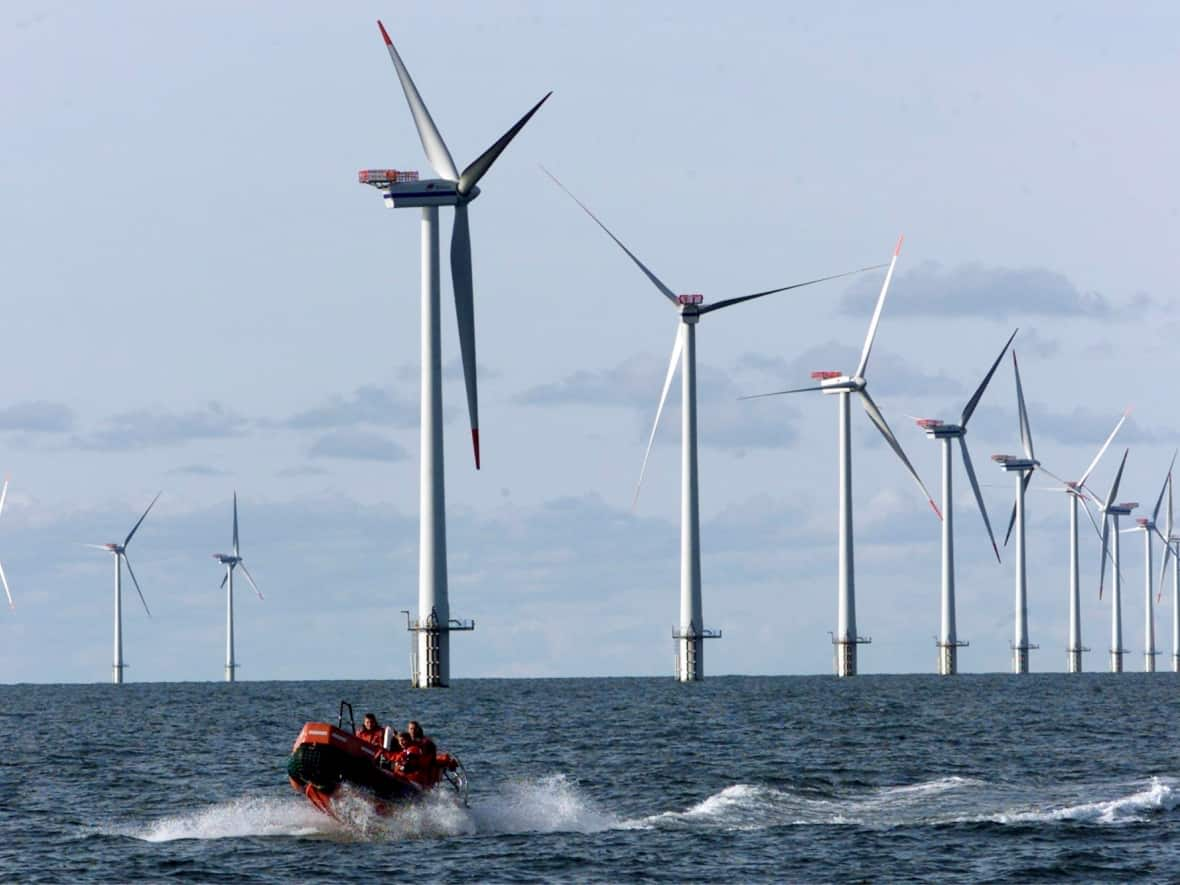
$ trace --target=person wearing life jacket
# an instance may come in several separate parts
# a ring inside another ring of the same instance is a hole
[[[361,740],[378,746],[382,745],[384,731],[374,714],[370,712],[365,714],[362,723],[362,729],[356,733],[356,737]]]
[[[437,748],[433,741],[425,735],[418,721],[410,720],[407,726],[407,731],[413,745],[418,747],[423,755],[427,760],[432,761],[437,754]]]
[[[399,750],[392,758],[393,770],[411,780],[421,783],[427,783],[431,781],[430,766],[425,762],[421,748],[415,745],[406,731],[398,734]]]

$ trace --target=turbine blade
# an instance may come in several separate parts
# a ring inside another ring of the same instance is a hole
[[[1082,496],[1078,496],[1078,499],[1082,505],[1083,509],[1096,533],[1096,538],[1101,539],[1102,534],[1085,498]]]
[[[569,191],[555,176],[542,166],[542,170],[560,188],[583,209],[590,218],[623,250],[664,296],[674,304],[679,305],[679,301],[674,293],[660,280],[590,211],[588,207]]]
[[[1019,330],[1016,329],[1009,338],[984,378],[964,408],[960,420],[960,426],[966,427],[991,379]]]
[[[460,346],[476,469],[480,469],[480,460],[477,377],[471,248],[466,204],[456,205],[451,245],[451,268]]]
[[[1027,458],[1035,459],[1029,422],[1023,394],[1018,364],[1015,351],[1013,351],[1013,359],[1018,405],[1018,412],[1022,447]]]
[[[632,504],[633,511],[637,504],[648,460],[652,449],[662,413],[676,370],[683,347],[683,333],[684,325],[678,322],[676,335],[669,364],[648,443],[645,452]]]
[[[260,590],[244,564],[244,562],[240,562],[238,565],[242,570],[244,574],[251,586],[255,591],[259,599],[264,599],[262,592]]]
[[[1170,463],[1168,473],[1162,486],[1153,511],[1152,518],[1152,523],[1157,522],[1159,514],[1172,472],[1178,452],[1174,452],[1173,457]]]
[[[1106,560],[1110,556],[1108,547],[1109,541],[1109,516],[1104,513],[1101,540],[1101,558],[1099,592],[1099,599],[1101,600],[1103,595],[1105,572]]]
[[[132,568],[128,557],[124,554],[119,554],[122,558],[123,562],[126,566],[129,574],[131,578],[143,605],[149,617],[152,617],[150,610],[143,595],[135,575]]]
[[[1016,503],[1014,502],[1007,530],[1005,537],[1004,544],[1006,547],[1011,537],[1014,526],[1016,517]],[[1029,471],[1022,476],[1022,492],[1027,492],[1032,478],[1033,471]]]
[[[539,101],[514,125],[481,155],[464,169],[459,179],[458,190],[461,195],[466,195],[486,173],[498,157],[530,119],[552,94],[552,90]]]
[[[863,377],[879,323],[885,300],[904,239],[904,235],[899,238],[877,301],[864,344],[861,357],[854,377]]]
[[[872,270],[879,269],[887,265],[875,265],[819,278],[774,289],[726,299],[706,305],[700,308],[698,312],[704,314],[730,306],[772,294],[791,290]]]
[[[6,575],[1,564],[0,565],[0,582],[2,582],[10,609],[15,609],[15,606]]]
[[[1166,550],[1161,569],[1160,581],[1157,596],[1157,603],[1162,601],[1162,595],[1167,574],[1167,570],[1170,562],[1175,556],[1171,542],[1165,545]]]
[[[813,391],[819,391],[823,389],[822,386],[810,386],[808,387],[771,392],[759,394],[742,396],[737,399],[741,400],[746,400],[804,392]]]
[[[929,504],[941,521],[942,515],[929,492],[913,467],[887,423],[883,415],[866,390],[862,388],[858,391],[861,397],[862,404],[870,419],[902,462],[921,490],[926,497]]]
[[[1174,515],[1173,510],[1173,480],[1171,472],[1168,477],[1168,503],[1169,505],[1166,520],[1166,532],[1170,540],[1174,531],[1173,520]]]
[[[236,490],[233,495],[233,553],[236,558],[239,554],[239,531]]]
[[[86,543],[82,545],[82,546],[94,549],[101,550],[105,552],[112,552],[109,548],[103,545],[93,544]]]
[[[0,489],[0,514],[2,514],[6,498],[9,485],[9,480],[7,476],[3,483],[2,489]]]
[[[228,581],[229,574],[229,570],[227,569],[226,573],[223,577],[218,589],[224,589]]]
[[[1078,482],[1077,486],[1084,486],[1086,481],[1099,462],[1101,458],[1123,425],[1132,410],[1129,407],[1123,414],[1106,440]]]
[[[998,562],[1002,562],[980,489],[966,442],[965,436],[960,435],[959,440],[963,463],[991,543]]]
[[[429,163],[440,177],[446,180],[458,182],[459,178],[456,168],[447,148],[407,69],[402,61],[382,23],[378,20],[378,25],[401,84]]]
[[[131,530],[123,543],[123,547],[127,546],[138,529],[162,493],[162,491],[157,494]]]
[[[1125,449],[1120,465],[1103,506],[1104,511],[1108,510],[1115,502],[1128,454],[1130,449]]]

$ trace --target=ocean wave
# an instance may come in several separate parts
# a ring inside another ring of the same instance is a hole
[[[1024,810],[1011,810],[975,819],[1010,824],[1065,821],[1086,822],[1101,824],[1127,824],[1147,821],[1160,812],[1174,810],[1180,803],[1180,793],[1176,790],[1177,779],[1157,776],[1147,781],[1136,782],[1128,786],[1136,789],[1131,794],[1111,799],[1081,802],[1056,806],[1051,805]]]
[[[308,836],[330,834],[337,825],[306,802],[295,798],[241,797],[194,811],[172,815],[141,825],[112,828],[108,832],[154,843],[168,842],[186,839],[202,840],[266,836]]]

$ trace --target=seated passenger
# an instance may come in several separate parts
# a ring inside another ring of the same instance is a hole
[[[432,760],[436,756],[437,752],[436,746],[432,740],[425,735],[419,723],[413,720],[408,723],[407,729],[410,739],[414,746],[418,747],[425,758]]]
[[[366,713],[363,718],[362,729],[356,733],[356,737],[363,741],[380,746],[383,744],[383,729],[379,724],[377,719],[373,713]]]
[[[402,774],[412,775],[422,768],[422,750],[414,744],[407,732],[400,732],[398,736],[399,750],[393,758],[395,770]]]

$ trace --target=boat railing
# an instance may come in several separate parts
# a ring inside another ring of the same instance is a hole
[[[351,703],[341,700],[338,715],[338,728],[343,729],[344,715],[345,709],[347,708],[350,725],[352,733],[356,734],[355,720]]]

